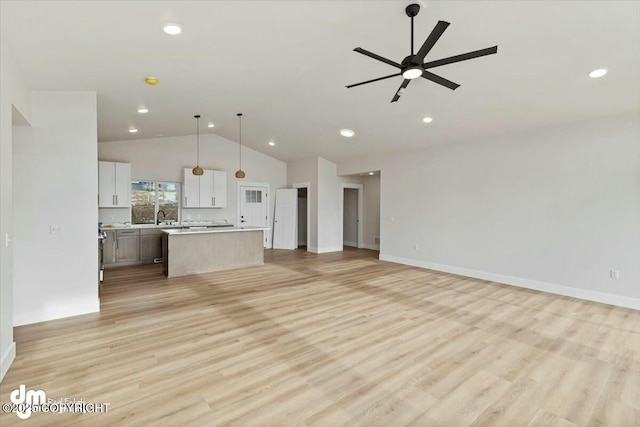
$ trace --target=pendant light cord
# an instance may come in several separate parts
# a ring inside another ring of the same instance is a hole
[[[199,121],[200,115],[195,115],[194,117],[196,118],[197,126],[197,130],[196,128],[197,134],[197,162],[196,166],[199,166]]]
[[[242,156],[241,152],[242,146],[242,113],[238,113],[237,115],[239,118],[239,161],[240,165],[239,169],[242,170]]]

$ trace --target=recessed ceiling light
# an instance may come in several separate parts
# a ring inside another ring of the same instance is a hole
[[[423,120],[424,123],[431,123],[433,120],[433,118],[429,117],[424,117]]]
[[[356,133],[352,130],[348,129],[341,129],[340,132],[341,135],[345,137],[353,137],[355,134]]]
[[[130,128],[129,131],[131,133],[137,133],[138,131],[138,129],[134,128]]]
[[[373,172],[369,172],[369,175],[373,175],[376,173]]]
[[[162,137],[165,135],[161,134],[157,134],[156,137]]]
[[[154,77],[147,77],[144,79],[146,84],[154,86],[158,84],[159,81],[158,78]]]
[[[172,35],[176,35],[181,34],[182,30],[181,26],[175,23],[168,23],[163,26],[163,31],[167,34]]]
[[[275,142],[274,141],[270,141],[269,140],[268,145],[273,146],[275,146]]]
[[[139,114],[145,114],[149,112],[150,111],[146,108],[142,107],[137,110]]]
[[[589,73],[589,77],[594,78],[598,78],[603,76],[607,74],[608,70],[603,68],[602,69],[598,69],[594,70]]]
[[[210,123],[212,122],[208,123],[208,128],[212,128],[215,127],[214,123]]]

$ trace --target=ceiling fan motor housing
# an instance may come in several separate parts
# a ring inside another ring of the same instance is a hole
[[[420,66],[423,65],[418,62],[414,60],[415,56],[415,55],[409,55],[402,60],[401,65],[403,70],[411,66]]]
[[[420,5],[415,3],[407,6],[405,10],[406,14],[410,17],[414,17],[418,14],[420,9]]]

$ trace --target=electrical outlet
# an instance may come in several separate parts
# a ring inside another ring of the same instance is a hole
[[[610,278],[613,279],[617,280],[620,277],[619,272],[618,270],[612,270],[614,269],[610,270]]]
[[[52,224],[50,226],[50,234],[58,234],[62,233],[63,229],[64,228],[60,225],[56,225]]]
[[[419,245],[417,244],[414,245],[414,250],[417,251],[419,251]]]

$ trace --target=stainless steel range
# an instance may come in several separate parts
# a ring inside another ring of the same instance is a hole
[[[98,254],[99,276],[99,281],[102,282],[104,274],[104,243],[106,239],[106,232],[98,230]]]

